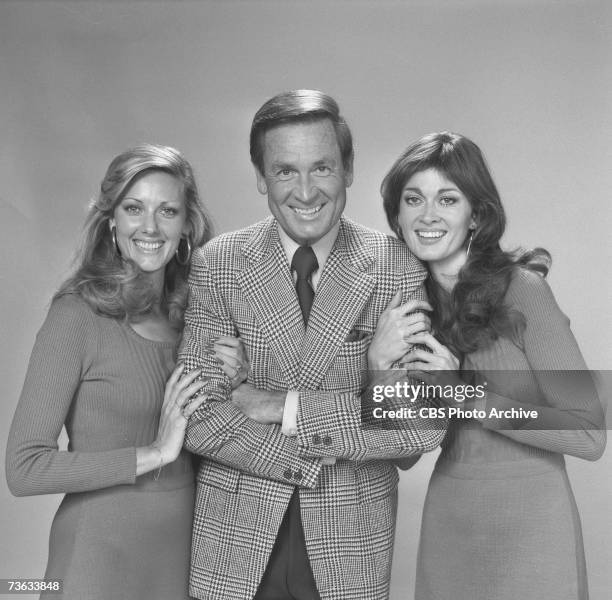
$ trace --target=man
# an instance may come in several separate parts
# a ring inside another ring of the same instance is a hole
[[[300,90],[277,95],[262,106],[254,118],[251,134],[251,156],[255,167],[259,192],[267,195],[272,217],[245,229],[217,237],[194,256],[182,356],[186,369],[201,368],[208,379],[205,404],[189,419],[185,447],[203,457],[198,476],[198,493],[194,521],[190,594],[201,599],[312,600],[341,599],[376,600],[388,597],[397,497],[397,471],[389,459],[429,452],[438,445],[444,432],[419,419],[407,420],[402,429],[362,428],[359,397],[367,364],[367,348],[382,312],[400,288],[405,299],[422,299],[425,271],[402,243],[343,218],[347,189],[352,181],[353,151],[351,134],[334,100],[318,91]],[[238,335],[247,349],[250,362],[249,384],[237,389],[232,402],[230,380],[221,373],[209,350],[216,337]]]

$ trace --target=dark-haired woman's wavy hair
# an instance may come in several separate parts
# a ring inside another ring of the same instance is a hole
[[[428,169],[435,169],[456,185],[469,201],[476,226],[464,243],[470,246],[468,258],[459,274],[457,282],[450,295],[429,276],[426,285],[430,300],[433,306],[432,325],[441,341],[457,355],[462,356],[486,346],[499,337],[506,337],[518,343],[525,324],[523,315],[503,304],[515,268],[526,268],[546,275],[551,262],[550,254],[540,247],[527,252],[508,253],[501,249],[500,240],[505,230],[506,220],[498,191],[479,147],[465,136],[448,132],[427,134],[408,147],[392,166],[381,185],[384,207],[389,225],[400,239],[404,240],[398,219],[402,192],[406,184],[413,175]]]
[[[190,267],[188,258],[189,250],[200,246],[210,239],[212,232],[210,217],[200,202],[193,171],[187,160],[175,148],[150,144],[142,144],[120,154],[112,160],[102,181],[99,196],[91,204],[84,227],[82,244],[75,260],[77,266],[73,275],[60,287],[55,297],[71,294],[78,294],[99,314],[118,319],[137,321],[152,310],[158,302],[167,313],[171,324],[178,330],[182,327],[188,289],[187,283]],[[162,299],[150,286],[146,276],[133,261],[122,258],[117,251],[110,226],[115,210],[132,184],[143,174],[152,171],[163,171],[173,176],[181,183],[186,207],[188,230],[187,238],[181,240],[177,253],[181,254],[179,260],[175,255],[166,266],[164,287]]]

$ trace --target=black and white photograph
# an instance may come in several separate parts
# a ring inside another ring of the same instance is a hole
[[[0,9],[1,328],[3,353],[0,490],[0,597],[92,600],[608,600],[612,592],[612,457],[607,445],[612,387],[612,216],[607,179],[612,163],[612,4],[600,0],[1,0]]]

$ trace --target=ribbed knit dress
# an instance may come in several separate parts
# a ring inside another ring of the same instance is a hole
[[[417,567],[416,600],[584,600],[588,597],[584,551],[579,515],[566,471],[563,453],[594,460],[603,452],[605,437],[602,408],[594,387],[578,372],[564,378],[558,371],[587,369],[565,316],[560,310],[546,281],[537,274],[517,268],[505,299],[506,304],[524,314],[526,325],[520,345],[503,338],[467,357],[462,367],[483,372],[488,383],[487,399],[480,407],[488,415],[491,408],[508,409],[513,407],[539,411],[539,430],[525,422],[515,422],[516,430],[496,419],[474,420],[452,420],[429,485],[424,509]]]
[[[51,527],[46,578],[63,580],[63,600],[187,600],[189,561],[194,492],[194,477],[190,455],[183,452],[175,462],[162,468],[157,478],[155,471],[136,478],[136,447],[150,444],[156,437],[166,380],[174,367],[176,350],[175,343],[151,341],[140,336],[127,323],[95,314],[84,301],[73,295],[55,300],[36,339],[24,385],[9,435],[6,462],[7,483],[15,495],[66,493]],[[70,441],[68,451],[58,451],[57,441],[64,424]]]

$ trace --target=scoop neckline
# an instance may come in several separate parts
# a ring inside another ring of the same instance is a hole
[[[130,335],[136,339],[149,344],[159,346],[172,347],[172,348],[177,346],[180,340],[180,335],[176,341],[170,341],[154,340],[143,336],[133,329],[129,323],[125,320],[118,321],[122,327],[127,330]]]

